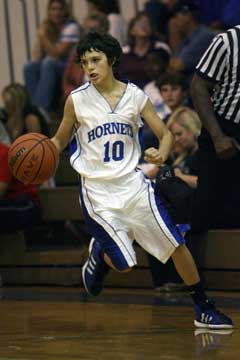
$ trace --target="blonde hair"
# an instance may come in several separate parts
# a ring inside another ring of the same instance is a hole
[[[184,106],[180,106],[182,107],[179,107],[171,114],[167,123],[167,128],[168,126],[169,130],[173,123],[177,122],[187,130],[193,133],[194,136],[199,136],[201,129],[201,121],[197,113],[193,110],[188,107]]]
[[[10,99],[13,108],[15,108],[15,106],[18,106],[19,109],[23,109],[27,104],[31,103],[31,99],[28,91],[27,90],[26,86],[23,85],[19,83],[14,83],[7,85],[2,91],[2,95],[7,95],[9,96],[11,100]]]
[[[188,107],[184,106],[181,106],[176,109],[170,116],[168,121],[167,124],[169,130],[174,123],[178,123],[180,125],[184,128],[192,133],[196,139],[200,135],[201,129],[201,121],[197,113],[193,110]],[[185,152],[181,153],[176,159],[173,164],[173,166],[175,166],[182,162],[187,156],[188,154],[186,150]]]

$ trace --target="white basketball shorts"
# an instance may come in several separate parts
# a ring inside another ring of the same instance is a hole
[[[137,264],[136,254],[132,245],[134,240],[144,249],[149,253],[164,263],[168,260],[177,247],[185,242],[183,237],[177,226],[173,223],[160,198],[155,194],[154,189],[149,179],[146,178],[141,171],[137,170],[136,171],[123,177],[104,182],[90,180],[85,178],[80,178],[80,201],[84,217],[90,232],[101,244],[104,252],[109,256],[114,266],[120,270],[124,270]]]

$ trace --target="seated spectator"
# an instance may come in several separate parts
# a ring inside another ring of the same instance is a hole
[[[171,112],[176,110],[179,106],[183,105],[186,99],[186,80],[183,74],[174,72],[168,72],[160,76],[155,83],[157,88],[158,88],[164,103],[169,108],[169,113],[164,117],[161,119],[166,123],[168,119]],[[144,129],[143,136],[143,148],[146,149],[151,146],[156,147],[160,146],[157,138],[151,129],[147,128],[148,129]]]
[[[32,185],[23,185],[14,178],[11,173],[8,166],[8,147],[4,144],[0,143],[0,233],[16,231],[17,230],[24,230],[28,229],[40,221],[40,204],[38,196],[38,190],[36,186]]]
[[[93,12],[99,12],[103,13],[107,16],[109,24],[109,31],[108,29],[109,34],[116,38],[119,42],[122,47],[126,44],[126,27],[127,29],[126,23],[124,19],[120,13],[119,5],[119,1],[117,0],[87,0],[88,10],[89,14]]]
[[[157,79],[164,74],[169,64],[170,57],[168,53],[163,49],[159,49],[152,52],[147,55],[146,62],[146,72],[151,80],[151,81],[144,86],[143,90],[149,97],[154,107],[161,119],[163,119],[172,112],[171,111],[167,104],[163,100],[159,89],[156,85],[156,79]]]
[[[200,135],[201,127],[201,122],[196,112],[191,109],[187,107],[179,107],[170,117],[167,123],[167,127],[169,128],[172,133],[174,137],[174,160],[172,164],[174,169],[175,175],[187,183],[190,187],[197,188],[197,176],[198,172],[197,167],[196,155],[198,148],[198,136]]]
[[[145,2],[144,6],[144,10],[148,15],[150,17],[157,34],[158,39],[162,39],[167,40],[166,32],[168,19],[167,18],[167,9],[165,5],[164,5],[162,1],[154,0],[149,0]]]
[[[176,71],[181,71],[190,77],[194,72],[196,66],[204,52],[207,48],[211,42],[215,34],[211,31],[204,25],[199,22],[199,9],[195,1],[183,0],[178,2],[172,10],[172,16],[175,20],[178,29],[184,37],[182,41],[179,45],[175,50],[172,58],[170,61],[170,68]]]
[[[73,45],[77,43],[79,39],[79,35],[80,27],[70,16],[66,0],[48,0],[47,19],[42,22],[39,28],[37,40],[33,52],[31,61],[24,66],[24,77],[27,88],[32,97],[33,103],[48,112],[53,110],[59,96],[59,89],[61,89],[62,76],[65,68],[68,57],[72,49]]]
[[[178,107],[186,102],[187,98],[187,85],[186,78],[182,73],[172,71],[168,71],[157,79],[156,85],[159,90],[164,102],[169,108],[171,112],[175,111]],[[162,120],[167,122],[168,116]]]
[[[5,87],[2,92],[2,99],[3,101],[6,119],[6,128],[11,139],[12,142],[18,137],[26,133],[31,132],[38,132],[43,134],[48,135],[48,129],[47,118],[43,112],[36,106],[32,104],[29,94],[25,86],[17,83],[13,83]]]
[[[179,0],[150,0],[145,3],[144,8],[149,15],[153,22],[158,34],[158,38],[163,39],[169,44],[171,49],[174,51],[183,39],[183,36],[178,28],[178,25],[174,18],[171,17],[171,12],[173,8],[178,2]]]
[[[165,166],[158,168],[155,164],[156,184],[156,192],[160,195],[163,202],[174,222],[178,224],[180,231],[186,232],[191,228],[188,225],[190,218],[191,205],[194,194],[194,190],[197,185],[197,156],[198,145],[197,138],[201,130],[201,122],[196,112],[187,107],[180,107],[173,112],[168,121],[167,125],[174,137],[174,158],[171,166]],[[158,291],[175,291],[183,289],[183,284],[177,273],[171,260],[164,265],[148,254],[154,286]],[[151,169],[151,175],[154,171]],[[147,176],[150,173],[146,172]]]
[[[0,108],[0,143],[2,143],[6,145],[10,145],[11,141],[10,136],[6,128],[7,118],[8,116],[5,110],[6,109]]]
[[[171,54],[170,48],[166,43],[155,40],[153,28],[149,16],[144,12],[140,12],[130,21],[128,31],[128,45],[123,47],[123,54],[120,65],[118,71],[118,77],[128,79],[134,83],[141,88],[151,81],[151,79],[146,71],[147,58],[148,54],[153,52],[158,49],[162,49],[164,51],[169,55]]]
[[[81,85],[87,80],[85,76],[84,72],[79,64],[75,61],[76,56],[75,52],[75,48],[74,48],[68,59],[66,67],[64,72],[62,88],[63,92],[63,99],[65,100],[70,93],[72,91]],[[101,32],[108,32],[109,28],[109,22],[107,16],[103,13],[94,11],[96,12],[90,12],[86,17],[83,24],[85,33],[89,32],[91,30],[95,30]]]

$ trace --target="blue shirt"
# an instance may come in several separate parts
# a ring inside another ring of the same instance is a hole
[[[205,26],[201,25],[196,29],[197,30],[190,35],[192,36],[185,38],[176,51],[174,57],[178,58],[184,63],[185,67],[187,73],[193,73],[197,64],[214,37],[214,33]]]

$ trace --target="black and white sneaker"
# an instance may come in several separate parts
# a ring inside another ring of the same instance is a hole
[[[208,300],[203,306],[196,304],[194,305],[196,317],[194,321],[195,326],[199,328],[220,329],[231,329],[235,326],[234,325],[231,319],[223,313],[216,309],[214,304],[212,301]]]

